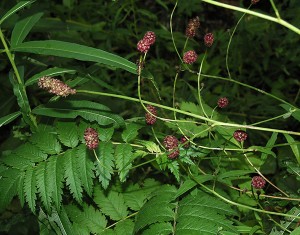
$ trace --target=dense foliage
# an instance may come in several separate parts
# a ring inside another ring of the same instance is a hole
[[[299,70],[300,2],[296,0],[273,1],[203,0],[110,1],[74,0],[52,1],[0,1],[0,31],[1,47],[0,80],[1,84],[0,103],[1,110],[0,129],[0,231],[4,234],[146,234],[174,234],[178,235],[219,234],[227,235],[240,234],[300,234],[299,222],[300,218],[299,198],[300,186],[300,93]]]

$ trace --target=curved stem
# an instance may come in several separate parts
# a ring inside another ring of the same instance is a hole
[[[212,0],[202,0],[202,2],[204,2],[221,7],[228,9],[234,10],[236,11],[243,12],[247,14],[253,15],[267,20],[277,23],[293,31],[298,34],[300,34],[300,29],[291,24],[286,21],[281,19],[282,18],[277,18],[264,14],[253,11],[227,4]]]
[[[122,95],[115,94],[109,93],[101,92],[86,90],[77,90],[77,93],[82,93],[98,95],[103,96],[113,97],[121,99],[128,100],[135,102],[142,102],[142,105],[147,104],[175,112],[183,114],[187,116],[193,117],[197,119],[203,120],[211,123],[215,126],[233,127],[238,128],[242,128],[255,130],[259,130],[269,132],[283,133],[287,134],[300,136],[300,132],[289,131],[270,128],[259,127],[248,125],[237,124],[233,123],[229,123],[218,121],[213,120],[209,118],[204,117],[200,115],[177,109],[167,106],[148,101],[144,100],[140,98],[135,98]],[[170,118],[165,120],[170,121]]]
[[[173,30],[172,26],[173,16],[178,3],[178,1],[176,1],[175,5],[171,13],[170,20],[170,28],[172,40],[174,48],[178,56],[181,61],[182,64],[183,62],[183,61],[180,55],[180,53],[179,53],[177,48],[175,42],[173,34]]]

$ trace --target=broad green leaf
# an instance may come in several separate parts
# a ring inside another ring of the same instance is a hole
[[[300,181],[300,165],[295,162],[288,161],[286,162],[285,163],[287,167],[287,171],[292,174],[296,176],[297,180]]]
[[[146,147],[149,152],[152,153],[161,153],[161,151],[159,145],[158,145],[155,143],[151,141],[137,140],[135,141],[140,144],[141,144]]]
[[[8,124],[14,120],[19,116],[20,116],[21,112],[17,111],[18,112],[15,112],[0,118],[0,127],[4,126],[4,125]]]
[[[76,200],[77,202],[81,203],[82,201],[82,195],[83,191],[82,186],[80,174],[82,173],[79,170],[79,166],[78,162],[76,158],[76,149],[72,149],[65,152],[63,156],[64,160],[64,165],[65,173],[66,183],[70,190],[73,196]]]
[[[26,142],[13,151],[14,154],[21,157],[34,163],[46,160],[47,156],[47,154],[43,153],[38,147],[28,142]]]
[[[54,210],[49,218],[49,222],[50,221],[56,222],[54,223],[57,224],[60,230],[60,232],[59,234],[67,235],[71,234],[78,235],[77,231],[73,229],[72,225],[68,217],[66,212],[63,207],[62,208],[58,214],[58,212]]]
[[[131,163],[133,159],[132,147],[128,144],[120,144],[119,146],[118,144],[115,150],[115,155],[116,167],[118,170],[119,177],[121,182],[125,182],[127,176],[129,171],[132,166],[132,163]]]
[[[143,228],[148,225],[150,225],[158,222],[162,222],[173,221],[175,217],[175,212],[174,214],[173,210],[175,206],[171,202],[175,194],[177,189],[173,186],[167,185],[163,185],[165,186],[161,186],[158,190],[153,193],[154,196],[146,203],[143,206],[140,210],[136,217],[135,227],[134,231],[136,233]]]
[[[38,82],[39,78],[43,77],[44,76],[54,77],[56,76],[66,74],[64,73],[72,74],[76,73],[76,70],[68,69],[64,68],[60,68],[54,67],[55,68],[50,68],[39,73],[35,75],[30,78],[25,82],[25,86],[28,86]]]
[[[35,41],[25,42],[18,45],[12,48],[13,51],[34,53],[36,54],[49,55],[75,59],[83,61],[87,61],[96,62],[115,67],[123,69],[134,74],[137,74],[136,68],[137,68],[135,64],[121,57],[105,51],[98,49],[86,46],[73,43],[66,42],[53,40],[46,40],[44,41]]]
[[[146,200],[152,192],[160,188],[160,183],[157,182],[150,178],[148,178],[143,182],[143,186],[139,186],[138,184],[130,185],[123,194],[123,196],[125,200],[126,205],[131,209],[135,211],[139,211],[146,201]]]
[[[113,174],[113,168],[114,164],[113,159],[114,161],[114,157],[113,152],[114,154],[113,146],[111,142],[100,142],[98,148],[96,149],[97,159],[95,162],[96,170],[96,175],[98,176],[99,180],[99,181],[104,189],[108,189],[107,188],[111,179],[111,175]]]
[[[48,186],[51,190],[52,191],[51,196],[53,200],[53,202],[57,210],[59,210],[61,206],[63,190],[61,189],[63,188],[64,176],[63,160],[64,156],[63,155],[59,155],[57,156],[52,156],[50,157],[48,162],[47,163],[47,173],[48,183],[49,181]]]
[[[0,179],[0,212],[3,212],[9,204],[15,195],[17,195],[17,192],[20,179],[20,174],[21,172],[19,170],[11,168],[1,172]]]
[[[218,180],[228,178],[235,177],[233,178],[237,179],[241,176],[249,175],[250,174],[256,172],[253,170],[231,170],[227,171],[218,175],[217,178],[218,179],[220,179]]]
[[[77,125],[73,122],[56,122],[56,128],[60,142],[64,144],[65,146],[73,148],[77,146],[79,141],[79,139],[77,129]]]
[[[26,202],[27,202],[29,207],[33,213],[35,213],[36,207],[36,199],[37,199],[36,195],[37,191],[36,184],[36,177],[35,168],[33,167],[28,167],[25,174],[24,184],[23,188],[25,196]]]
[[[190,234],[217,234],[219,228],[222,227],[224,230],[233,232],[235,230],[230,220],[226,219],[226,215],[235,215],[236,213],[230,207],[230,205],[216,198],[212,197],[205,193],[199,192],[196,196],[190,195],[182,199],[179,203],[177,214],[176,226],[176,230],[175,234],[181,235]]]
[[[73,101],[70,100],[66,101],[62,101],[50,103],[46,105],[41,105],[31,111],[38,115],[42,115],[51,117],[64,118],[68,118],[73,119],[79,116],[89,121],[96,121],[100,125],[108,125],[112,124],[116,127],[123,125],[124,121],[122,117],[118,115],[111,113],[107,107],[103,105],[89,101]]]
[[[33,163],[29,160],[13,153],[12,154],[6,155],[1,157],[1,161],[6,164],[4,165],[10,166],[16,169],[20,169],[23,170],[29,166],[33,165],[31,164]]]
[[[104,214],[108,216],[113,220],[118,221],[125,218],[128,214],[127,207],[125,204],[124,198],[123,198],[122,194],[119,193],[114,191],[110,191],[107,195],[107,196],[97,187],[96,189],[95,187],[94,200],[95,202],[99,207]]]
[[[156,234],[163,235],[167,235],[172,234],[173,228],[172,224],[167,222],[162,222],[160,223],[156,223],[150,226],[150,228],[144,231],[143,234],[144,235],[152,235]]]
[[[37,13],[35,14],[30,16],[18,22],[17,23],[14,28],[12,32],[11,41],[11,45],[12,47],[17,45],[23,42],[23,41],[26,37],[32,28],[41,17],[44,14],[42,13]]]
[[[88,228],[89,233],[97,234],[104,230],[107,225],[107,221],[105,217],[101,212],[100,210],[95,210],[92,206],[88,205],[85,203],[83,203],[82,207],[82,211],[77,205],[72,204],[65,206],[65,209],[69,217],[72,221],[72,222],[85,227]]]
[[[129,142],[133,140],[137,137],[138,133],[138,130],[141,129],[142,126],[132,123],[126,125],[126,129],[123,131],[122,135],[122,139],[126,142],[128,143]]]
[[[39,132],[33,134],[30,139],[31,142],[45,153],[50,154],[58,154],[61,150],[61,146],[57,139],[55,134],[44,132]]]
[[[99,139],[102,141],[109,141],[112,137],[114,132],[114,128],[112,127],[101,127],[97,126],[96,128],[98,131]]]
[[[292,150],[295,156],[298,163],[300,164],[300,154],[299,149],[297,144],[295,144],[295,141],[293,137],[288,134],[284,134],[285,137],[288,143],[289,143]]]
[[[49,188],[50,181],[50,177],[48,177],[49,172],[47,170],[47,166],[46,162],[40,162],[37,166],[35,170],[37,183],[37,188],[42,202],[45,209],[49,212],[51,211],[52,195],[52,188]]]
[[[131,235],[133,234],[134,224],[132,220],[127,220],[129,219],[122,221],[120,221],[120,222],[116,224],[114,231],[115,231],[116,235]]]
[[[212,175],[198,175],[200,176],[195,176],[195,179],[198,181],[188,179],[183,182],[183,183],[178,190],[174,198],[175,199],[187,192],[194,188],[194,187],[198,185],[198,183],[203,183],[214,179],[216,177]]]
[[[18,3],[12,8],[3,16],[2,17],[0,20],[0,25],[8,18],[15,13],[27,6],[34,2],[35,1],[22,1]]]
[[[90,159],[87,154],[87,151],[85,145],[80,145],[76,150],[76,157],[78,162],[80,175],[79,175],[84,189],[90,197],[91,195],[92,197],[93,187],[93,178],[95,178],[94,171],[94,165],[92,161]]]

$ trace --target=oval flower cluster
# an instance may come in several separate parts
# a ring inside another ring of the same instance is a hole
[[[147,53],[150,48],[150,46],[154,44],[156,39],[156,36],[154,32],[150,31],[149,31],[144,35],[143,39],[142,39],[137,43],[137,47],[138,51],[142,52],[143,53]]]
[[[43,89],[48,91],[48,92],[56,95],[65,97],[71,94],[75,94],[76,93],[76,89],[71,89],[68,85],[61,81],[52,77],[44,76],[45,77],[40,78],[38,82],[38,86]]]
[[[179,156],[180,152],[178,148],[178,140],[175,136],[169,135],[165,137],[163,142],[165,147],[169,152],[168,154],[168,158],[173,159]]]
[[[88,148],[92,150],[92,149],[96,149],[97,148],[99,144],[99,140],[97,131],[93,128],[90,128],[90,127],[85,130],[84,135],[85,143]]]

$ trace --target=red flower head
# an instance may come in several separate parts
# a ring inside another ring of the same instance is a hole
[[[87,128],[84,133],[84,137],[86,144],[86,145],[89,149],[93,149],[97,148],[99,144],[99,140],[97,131],[95,129],[91,128]]]

